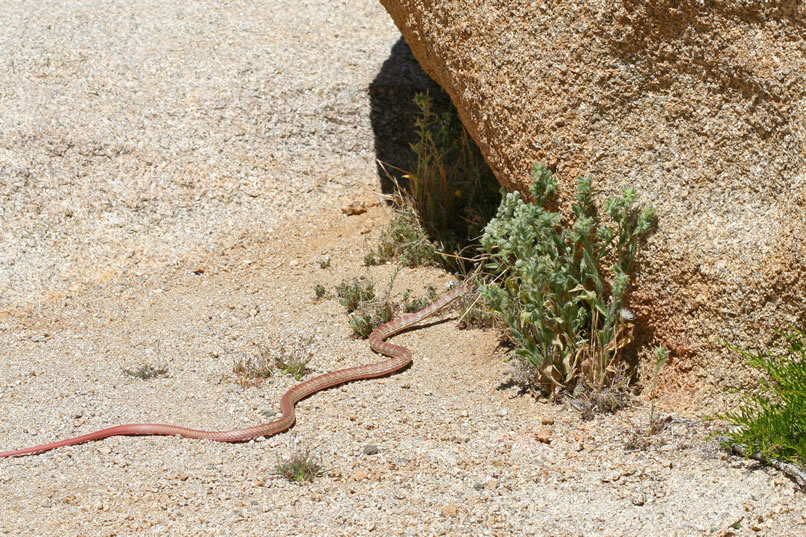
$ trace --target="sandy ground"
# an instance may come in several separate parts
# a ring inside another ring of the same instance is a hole
[[[376,360],[365,341],[352,338],[344,310],[334,299],[316,300],[313,289],[364,275],[385,290],[395,268],[362,266],[362,258],[392,214],[382,203],[375,161],[378,132],[371,121],[369,89],[400,37],[386,13],[375,1],[344,1],[195,3],[181,8],[159,3],[94,2],[54,6],[47,2],[3,5],[0,45],[4,76],[0,88],[0,450],[24,447],[128,422],[162,422],[225,430],[271,420],[293,379],[279,373],[258,387],[242,388],[233,372],[233,361],[302,342],[313,357],[309,376]],[[4,535],[116,536],[150,535],[802,535],[806,525],[804,496],[781,474],[723,454],[706,437],[709,427],[691,416],[673,415],[663,433],[647,439],[647,404],[586,422],[572,409],[537,401],[523,392],[494,331],[457,330],[454,313],[394,338],[414,351],[414,366],[397,375],[329,390],[302,402],[292,432],[238,446],[172,438],[118,438],[0,462],[0,532]],[[327,471],[312,484],[291,484],[274,474],[277,460],[308,448]],[[421,294],[428,284],[444,290],[451,277],[435,269],[402,269],[394,280],[393,297],[408,289]],[[168,375],[146,381],[125,375],[122,369],[162,364]],[[354,201],[366,205],[365,214],[347,216],[340,209]]]

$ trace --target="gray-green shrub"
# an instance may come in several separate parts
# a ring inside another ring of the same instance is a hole
[[[495,218],[486,225],[481,241],[481,250],[487,256],[486,269],[492,276],[493,282],[483,287],[481,292],[488,306],[503,319],[518,347],[515,352],[536,367],[536,382],[552,396],[561,388],[575,385],[582,377],[598,388],[603,387],[616,371],[621,350],[630,340],[625,324],[633,315],[623,306],[630,280],[629,275],[635,259],[640,237],[648,232],[655,217],[655,208],[648,204],[639,211],[634,208],[637,192],[626,186],[620,195],[608,199],[605,207],[611,223],[605,224],[598,218],[593,201],[592,179],[580,177],[573,211],[576,221],[570,229],[562,227],[560,213],[545,209],[544,204],[557,188],[557,180],[548,168],[538,164],[533,168],[531,193],[534,203],[526,202],[517,191],[507,194],[502,201]]]

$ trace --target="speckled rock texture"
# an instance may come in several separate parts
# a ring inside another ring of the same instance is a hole
[[[561,176],[561,205],[567,209],[578,175],[594,175],[599,202],[630,184],[658,208],[659,226],[641,255],[631,306],[640,316],[643,342],[665,345],[673,351],[675,376],[665,386],[698,406],[746,379],[738,359],[722,342],[758,347],[774,343],[771,327],[783,327],[806,320],[806,6],[798,1],[573,1],[492,0],[481,3],[464,0],[381,0],[427,72],[448,91],[502,186],[526,190],[534,162],[548,163]]]

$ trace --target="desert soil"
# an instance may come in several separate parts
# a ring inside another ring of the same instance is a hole
[[[242,387],[233,373],[233,361],[301,344],[313,357],[306,378],[335,369],[377,361],[365,340],[353,339],[343,307],[333,298],[315,299],[314,285],[323,284],[331,295],[339,282],[363,276],[386,288],[395,266],[365,267],[361,261],[392,214],[381,198],[368,90],[400,35],[381,6],[372,0],[163,3],[112,1],[56,4],[40,1],[3,5],[0,29],[0,291],[0,451],[47,442],[122,423],[158,421],[209,429],[239,428],[271,420],[293,379],[278,373],[257,387]],[[648,404],[639,398],[630,409],[584,422],[572,407],[539,402],[524,390],[494,331],[457,329],[455,312],[394,339],[413,350],[414,366],[388,378],[358,382],[317,394],[299,404],[297,425],[288,433],[237,445],[163,437],[117,437],[28,457],[0,460],[0,534],[17,536],[236,535],[537,535],[544,536],[803,535],[806,522],[804,494],[779,472],[721,453],[699,416],[665,401],[666,428],[658,435],[647,437]],[[292,484],[274,473],[277,461],[309,449],[326,471],[311,484]],[[394,280],[393,297],[408,289],[421,295],[429,284],[443,290],[452,277],[435,268],[402,269]],[[143,381],[122,372],[148,364],[166,367],[165,376]],[[366,206],[363,214],[343,214],[342,207]]]

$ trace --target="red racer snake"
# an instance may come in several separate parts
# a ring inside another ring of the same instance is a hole
[[[386,339],[433,315],[459,297],[473,290],[473,286],[465,285],[454,289],[430,305],[418,311],[401,317],[376,328],[369,337],[371,350],[391,358],[376,363],[333,371],[310,379],[291,388],[283,396],[280,403],[282,416],[275,421],[251,427],[226,431],[207,431],[166,424],[130,424],[115,426],[68,439],[22,449],[0,453],[0,457],[24,456],[59,448],[107,438],[113,436],[139,436],[160,435],[212,440],[222,442],[243,442],[259,437],[267,437],[286,431],[295,423],[295,406],[297,402],[317,392],[352,381],[389,375],[403,369],[412,362],[411,352],[405,347],[387,342]]]

